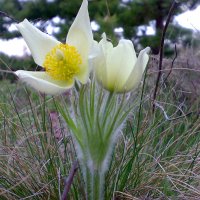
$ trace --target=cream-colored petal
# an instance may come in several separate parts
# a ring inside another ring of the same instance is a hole
[[[110,53],[113,49],[113,47],[112,43],[107,40],[106,35],[104,32],[102,35],[102,39],[98,44],[98,46],[96,43],[96,50],[97,54],[95,58],[93,60],[93,64],[95,72],[95,76],[99,83],[100,82],[103,86],[103,87],[107,88],[107,81],[108,83],[107,75],[108,77],[107,68],[107,58]]]
[[[34,60],[38,65],[42,66],[46,55],[51,49],[60,43],[60,42],[55,39],[47,34],[45,33],[44,33],[31,24],[26,18],[25,20],[18,24],[16,26],[22,35],[28,46],[30,50]]]
[[[89,74],[93,69],[94,65],[94,61],[97,56],[98,58],[98,56],[100,52],[99,44],[95,41],[93,41],[92,46],[90,50],[90,52],[88,62],[88,66],[89,67],[85,66],[85,71],[83,71],[76,76],[76,77],[80,82],[84,84],[88,82],[89,78]],[[82,65],[81,68],[84,68]]]
[[[103,49],[101,45],[99,45],[98,54],[93,60],[93,64],[94,68],[95,76],[99,83],[100,82],[105,88],[107,84],[107,71],[106,60],[106,56]]]
[[[57,81],[52,79],[47,73],[43,72],[37,72],[29,71],[19,70],[14,73],[19,77],[20,80],[30,86],[39,91],[43,93],[55,95],[56,94],[60,94],[64,92],[68,89],[72,87],[74,84],[74,80],[73,80],[70,82]]]
[[[149,59],[149,55],[148,54],[150,51],[150,47],[148,47],[146,48],[141,51],[140,52],[136,63],[124,87],[124,89],[126,92],[134,89],[137,87],[141,80],[143,73],[144,72],[147,65]]]
[[[134,48],[132,43],[130,40],[126,40],[122,39],[124,40],[120,40],[119,44],[115,47],[113,49],[111,52],[109,52],[107,60],[107,79],[108,88],[111,90],[115,90],[113,91],[118,92],[123,89],[125,83],[127,82],[128,78],[130,75],[136,62],[136,57]]]
[[[89,78],[90,69],[89,66],[89,61],[88,59],[88,63],[84,63],[80,65],[81,70],[80,70],[79,74],[76,75],[76,79],[82,83],[82,84],[86,84],[88,82]]]
[[[102,39],[99,43],[99,44],[101,47],[106,57],[107,53],[108,55],[110,51],[111,52],[113,49],[113,44],[107,40],[107,38],[106,33],[103,33],[102,35]]]
[[[85,83],[86,80],[88,75],[88,69],[89,65],[88,61],[91,45],[92,47],[93,38],[88,11],[88,2],[87,0],[83,0],[82,4],[76,17],[72,25],[69,30],[66,40],[66,43],[72,45],[76,47],[82,58],[82,62],[80,74],[76,77],[82,82]]]
[[[92,59],[98,56],[100,52],[100,46],[98,42],[94,40],[93,40],[90,51],[89,58],[90,59]]]

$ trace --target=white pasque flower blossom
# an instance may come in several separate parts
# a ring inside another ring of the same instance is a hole
[[[74,85],[74,81],[77,80],[84,84],[88,81],[89,77],[89,59],[92,45],[93,41],[93,37],[90,22],[88,11],[88,0],[83,0],[82,4],[76,17],[72,25],[69,30],[66,40],[66,44],[63,44],[47,34],[42,32],[34,26],[26,19],[22,22],[16,25],[16,26],[22,35],[30,50],[34,60],[36,64],[41,66],[46,70],[40,72],[19,70],[15,72],[21,81],[26,83],[35,89],[41,92],[48,94],[58,94],[64,92],[70,88]]]
[[[95,75],[99,83],[106,89],[112,92],[122,93],[123,92],[128,92],[136,88],[140,82],[144,71],[147,65],[149,59],[149,55],[150,47],[145,48],[140,52],[137,58],[136,55],[133,44],[130,40],[121,39],[116,47],[113,47],[111,42],[107,41],[105,32],[101,41],[95,44],[96,48],[98,51],[98,56],[94,59],[93,63],[95,67]]]

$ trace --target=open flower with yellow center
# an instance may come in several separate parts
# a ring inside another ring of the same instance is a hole
[[[136,88],[140,82],[144,71],[147,65],[149,58],[149,54],[150,48],[148,47],[141,51],[137,58],[132,42],[129,40],[121,39],[116,47],[113,47],[111,42],[107,41],[105,32],[103,35],[103,39],[96,45],[96,49],[98,49],[98,56],[94,60],[95,71],[95,75],[98,81],[104,88],[112,92],[122,93],[123,92],[128,92]]]
[[[18,29],[22,35],[28,46],[34,59],[35,63],[43,67],[44,71],[39,72],[33,71],[29,71],[19,70],[14,73],[19,77],[19,79],[24,82],[31,86],[37,90],[49,94],[56,94],[61,93],[72,87],[74,85],[74,81],[77,80],[84,84],[88,81],[89,75],[89,60],[93,39],[89,16],[88,11],[88,0],[84,0],[77,15],[72,25],[69,30],[66,40],[66,44],[61,43],[49,35],[42,32],[34,26],[26,19],[22,22],[16,25]]]

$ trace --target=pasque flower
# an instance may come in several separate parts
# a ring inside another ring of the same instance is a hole
[[[122,93],[123,92],[128,92],[132,90],[137,87],[141,80],[144,71],[148,62],[149,58],[148,52],[150,51],[150,48],[148,47],[141,51],[137,58],[132,42],[129,40],[121,39],[116,47],[113,47],[112,43],[107,40],[105,32],[101,41],[96,45],[96,49],[98,49],[98,56],[94,60],[95,71],[95,75],[98,81],[104,88],[112,92]]]
[[[27,19],[20,23],[16,25],[18,29],[22,35],[28,46],[34,59],[35,63],[44,68],[44,71],[39,72],[33,71],[29,71],[19,70],[14,73],[19,77],[19,79],[24,82],[31,86],[37,90],[49,94],[56,94],[61,93],[72,87],[74,85],[74,81],[77,80],[84,84],[86,83],[89,77],[89,60],[93,38],[90,22],[88,11],[88,0],[83,0],[82,4],[78,13],[72,25],[69,30],[66,40],[66,44],[63,44],[47,34],[42,32],[31,24]]]

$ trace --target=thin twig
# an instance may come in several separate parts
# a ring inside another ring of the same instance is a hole
[[[106,0],[106,3],[107,13],[109,17],[111,16],[110,13],[108,2],[108,0]]]
[[[174,64],[174,63],[176,59],[178,54],[177,53],[176,43],[175,45],[175,55],[172,61],[169,73],[168,73],[163,82],[161,86],[162,87],[165,83],[172,72],[172,71]]]
[[[156,98],[157,92],[159,86],[159,82],[162,74],[161,70],[162,70],[163,53],[164,47],[164,42],[167,29],[173,13],[176,8],[177,8],[178,4],[176,1],[177,0],[174,0],[174,2],[172,4],[167,17],[166,23],[163,30],[160,44],[159,59],[159,72],[157,77],[156,84],[153,96],[153,110],[152,110],[154,114],[155,106],[155,104],[154,103]]]
[[[13,22],[18,23],[20,22],[14,18],[6,13],[7,12],[0,11],[0,16],[9,17],[7,18],[11,19]]]
[[[67,200],[67,196],[71,187],[71,185],[73,181],[74,176],[78,168],[78,161],[75,161],[73,164],[68,177],[65,182],[65,187],[62,195],[61,200]]]

